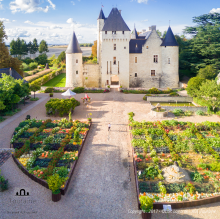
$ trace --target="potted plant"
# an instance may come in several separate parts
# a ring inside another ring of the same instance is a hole
[[[151,198],[147,196],[146,196],[145,192],[143,195],[139,195],[140,207],[142,211],[142,218],[145,219],[151,219],[151,211],[153,208],[153,204],[154,200]]]
[[[48,177],[47,181],[49,188],[52,192],[52,201],[55,202],[59,202],[57,201],[61,200],[61,193],[60,188],[63,184],[65,181],[65,179],[61,178],[58,174],[54,174],[54,175]]]
[[[88,116],[90,117],[87,118],[89,123],[93,122],[92,121],[92,117],[91,119],[92,113],[89,113]]]
[[[49,93],[51,94],[48,96],[53,97],[53,93]]]

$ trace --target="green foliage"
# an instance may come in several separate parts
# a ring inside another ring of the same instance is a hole
[[[45,93],[53,93],[54,92],[54,88],[51,88],[49,87],[45,89],[44,92]]]
[[[67,114],[71,111],[69,110],[74,110],[75,107],[81,105],[79,104],[81,103],[73,98],[69,99],[65,99],[53,98],[55,99],[51,99],[45,104],[47,114],[52,115],[59,114],[59,116],[64,116],[62,115]]]
[[[42,54],[35,58],[34,61],[38,63],[40,65],[44,65],[45,66],[47,62],[48,64],[48,58],[46,54],[44,54],[46,53]]]
[[[193,181],[197,182],[198,183],[202,183],[204,180],[203,176],[198,172],[196,170],[194,173],[193,171],[190,175]]]
[[[58,57],[58,59],[57,57],[58,62],[65,62],[66,60],[66,56],[65,51],[62,51]]]
[[[150,94],[160,94],[161,92],[161,91],[154,87],[148,90],[149,95]]]
[[[153,209],[153,199],[147,196],[141,195],[139,198],[140,204],[141,204],[140,208],[141,208],[143,212],[148,213]]]
[[[209,65],[208,65],[204,68],[200,68],[198,74],[196,75],[200,78],[206,79],[210,80],[215,79],[216,75],[217,77],[218,72],[213,66]]]
[[[185,186],[184,191],[185,192],[189,192],[190,194],[194,194],[196,190],[193,184],[191,183],[189,183]]]
[[[170,96],[178,96],[180,95],[176,92],[172,92],[171,91]]]
[[[68,167],[60,167],[57,172],[58,175],[63,178],[67,177],[69,172],[67,168]]]
[[[151,179],[153,179],[158,176],[159,172],[158,173],[158,169],[154,168],[156,167],[151,166],[147,168],[146,169],[144,172],[144,173],[146,177],[146,178]]]
[[[0,192],[2,192],[8,189],[8,180],[4,180],[6,179],[1,175],[1,169],[0,172]]]
[[[201,115],[202,116],[206,114],[201,110],[197,110],[196,113],[196,115]]]
[[[179,116],[184,114],[183,110],[181,109],[175,109],[171,112],[176,116]]]
[[[187,94],[191,96],[192,97],[196,97],[197,95],[197,93],[200,89],[200,87],[205,80],[204,78],[194,77],[190,79],[187,85],[186,91],[187,89]]]
[[[30,69],[29,65],[25,63],[22,63],[22,69],[25,71],[29,71]]]
[[[49,52],[48,47],[48,46],[45,40],[43,40],[40,42],[39,49],[39,53],[40,53],[46,52],[44,53]]]
[[[38,64],[37,62],[32,62],[29,64],[29,68],[32,70],[37,68]]]
[[[159,189],[161,194],[165,195],[167,192],[166,188],[161,181],[158,183]]]
[[[84,87],[77,87],[73,89],[73,92],[78,93],[84,93],[85,90]]]
[[[62,185],[65,181],[66,180],[62,178],[58,175],[60,174],[55,174],[53,175],[48,177],[47,180],[48,185],[50,190],[52,190],[52,193],[56,194],[59,190]]]
[[[40,99],[36,97],[37,98],[30,98],[30,101],[36,101]]]

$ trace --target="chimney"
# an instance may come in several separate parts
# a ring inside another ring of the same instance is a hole
[[[123,10],[119,10],[120,15],[121,13],[121,11]]]
[[[149,27],[149,30],[153,31],[154,29],[156,32],[156,25],[151,25],[153,26]]]
[[[10,67],[9,72],[11,77],[12,75],[12,71]]]
[[[146,33],[146,29],[142,29],[143,34],[145,31]]]

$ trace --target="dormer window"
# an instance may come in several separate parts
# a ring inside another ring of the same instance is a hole
[[[136,43],[136,48],[138,48],[138,45]]]
[[[105,31],[105,34],[107,34],[107,31]]]
[[[112,34],[116,34],[116,31],[112,31]]]
[[[124,34],[124,31],[122,31],[122,34]]]

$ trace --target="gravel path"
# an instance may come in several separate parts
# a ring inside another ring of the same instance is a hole
[[[82,104],[74,110],[73,119],[84,119],[88,117],[88,113],[92,113],[93,123],[85,145],[71,181],[66,195],[62,197],[61,201],[57,203],[51,202],[51,191],[34,182],[21,172],[13,161],[11,157],[1,166],[2,173],[9,182],[10,189],[0,194],[0,218],[45,218],[49,219],[60,218],[79,218],[86,219],[105,218],[112,219],[110,218],[140,219],[141,215],[129,213],[132,210],[138,210],[137,205],[134,177],[132,164],[131,151],[127,126],[127,113],[133,111],[135,115],[134,119],[139,121],[144,120],[151,120],[147,115],[150,110],[150,104],[142,100],[144,95],[128,94],[127,95],[113,91],[105,94],[89,94],[92,99],[92,104],[88,107]],[[13,121],[5,125],[0,131],[0,148],[8,148],[11,136],[15,127],[25,118],[26,114],[31,115],[31,118],[47,119],[45,112],[45,104],[49,99],[48,94],[37,94],[37,96],[44,98],[33,108],[18,117],[13,116]],[[152,219],[175,218],[181,219],[190,218],[219,218],[220,213],[219,206],[219,202],[214,204],[206,205],[200,207],[183,209],[178,215],[174,213],[166,214],[158,213],[152,215]],[[180,120],[185,121],[194,121],[199,122],[207,120],[214,121],[220,121],[219,117],[208,117],[197,116],[181,118]],[[24,197],[19,197],[15,196],[16,192],[22,188],[30,192],[30,196]],[[77,94],[76,99],[81,101],[84,94]],[[112,126],[109,133],[107,127],[109,121]],[[61,98],[60,93],[53,96]]]

